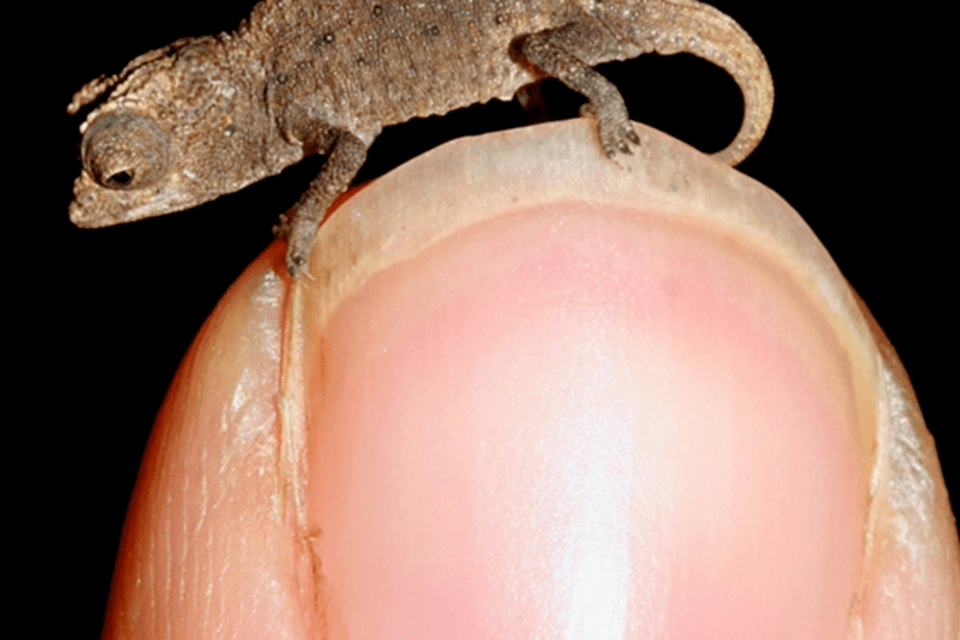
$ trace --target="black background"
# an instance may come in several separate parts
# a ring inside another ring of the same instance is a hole
[[[123,519],[147,436],[166,389],[185,350],[223,292],[249,262],[272,241],[270,229],[278,214],[292,204],[320,164],[309,160],[276,177],[187,212],[96,231],[74,229],[66,218],[72,182],[78,171],[79,119],[64,112],[73,92],[98,74],[118,72],[130,58],[179,38],[230,30],[250,12],[251,1],[167,0],[159,5],[102,0],[66,5],[36,20],[52,26],[38,35],[25,25],[12,100],[21,99],[17,117],[7,123],[23,158],[9,192],[33,195],[8,213],[11,244],[16,247],[11,296],[26,303],[13,350],[26,349],[21,396],[10,400],[34,408],[19,430],[27,436],[17,485],[27,520],[27,544],[38,543],[46,552],[28,571],[45,593],[53,593],[73,638],[98,636]],[[957,212],[947,175],[954,169],[952,123],[947,124],[946,63],[926,45],[937,39],[918,15],[877,13],[874,4],[839,5],[714,1],[752,35],[768,58],[778,93],[767,138],[739,169],[777,191],[803,215],[887,332],[910,373],[931,431],[936,436],[948,485],[960,492],[953,420],[948,415],[948,376],[943,362],[954,359],[955,321],[947,303],[956,296],[953,238],[947,227]],[[706,151],[720,150],[736,133],[742,110],[739,92],[726,73],[687,55],[668,57],[650,56],[600,69],[621,87],[634,120],[645,122]],[[369,179],[448,139],[527,124],[517,104],[496,102],[388,129],[375,143],[359,180]],[[545,87],[548,105],[558,118],[576,115],[577,99],[558,86]],[[37,62],[47,50],[56,62]]]

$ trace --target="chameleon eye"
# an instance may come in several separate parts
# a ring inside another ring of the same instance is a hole
[[[109,189],[126,190],[146,188],[157,183],[168,174],[170,159],[170,137],[150,118],[127,113],[117,112],[101,116],[89,127],[82,141],[81,152],[85,168],[99,184]]]

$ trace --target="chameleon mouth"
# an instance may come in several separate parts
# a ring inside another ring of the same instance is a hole
[[[173,211],[176,207],[165,207],[162,202],[150,201],[130,204],[113,201],[108,203],[94,195],[93,199],[79,196],[69,205],[68,213],[70,221],[79,228],[98,228],[131,222]]]
[[[70,221],[79,228],[97,228],[125,222],[133,219],[131,215],[136,208],[137,203],[125,201],[130,199],[131,193],[125,194],[129,198],[117,198],[117,192],[109,192],[98,185],[85,172],[74,182],[74,200],[70,203],[68,211]]]
[[[82,228],[98,228],[131,222],[184,209],[197,204],[195,200],[177,196],[177,191],[168,184],[158,188],[124,191],[102,187],[85,171],[74,182],[74,200],[70,203],[68,211],[70,220],[75,226]]]
[[[98,228],[108,226],[117,222],[108,215],[88,215],[89,212],[86,211],[75,201],[70,204],[69,211],[69,220],[76,226],[80,228]]]

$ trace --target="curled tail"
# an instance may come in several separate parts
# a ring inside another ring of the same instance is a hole
[[[686,52],[711,62],[727,71],[735,80],[743,95],[744,111],[742,124],[734,140],[724,149],[712,155],[717,159],[731,166],[737,165],[753,151],[762,139],[770,120],[773,106],[774,92],[771,74],[765,58],[760,49],[744,29],[731,18],[713,7],[694,0],[660,0],[663,22],[652,39],[653,50],[664,55]]]

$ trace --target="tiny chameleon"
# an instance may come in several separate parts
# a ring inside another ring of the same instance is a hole
[[[618,88],[591,67],[605,61],[631,59],[645,53],[691,53],[724,68],[739,85],[744,101],[744,118],[734,141],[714,157],[734,166],[752,152],[762,137],[772,113],[773,87],[768,65],[758,46],[736,22],[713,7],[693,0],[262,0],[234,32],[181,40],[133,59],[120,73],[95,79],[76,92],[67,110],[72,116],[110,92],[80,125],[82,174],[76,179],[68,216],[76,226],[88,228],[107,226],[191,208],[277,173],[312,153],[328,157],[297,203],[281,217],[273,232],[287,242],[286,267],[294,278],[304,272],[318,226],[336,197],[345,191],[365,161],[367,150],[384,126],[498,98],[509,101],[522,86],[552,76],[589,99],[580,112],[595,119],[600,148],[610,159],[639,143]]]

